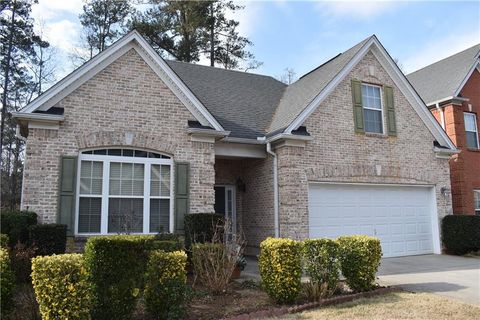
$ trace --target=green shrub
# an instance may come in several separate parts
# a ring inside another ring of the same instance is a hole
[[[349,236],[339,237],[337,240],[340,247],[341,267],[342,275],[346,278],[346,282],[351,289],[355,291],[366,291],[372,289],[374,286],[375,277],[379,267],[382,254],[380,241],[378,238],[359,235],[354,236]]]
[[[45,255],[60,254],[65,253],[66,248],[67,232],[67,226],[60,224],[38,224],[30,227],[30,239],[32,243],[37,249],[37,255]]]
[[[318,284],[327,284],[327,289],[332,295],[337,287],[340,272],[339,245],[335,240],[327,239],[312,239],[303,241],[302,248],[302,252],[304,267],[307,274],[311,279],[312,282]]]
[[[291,239],[273,238],[268,238],[260,244],[259,267],[263,286],[268,294],[272,298],[278,303],[294,303],[301,290],[301,276],[302,272],[301,261],[301,247],[300,243]]]
[[[56,319],[90,319],[90,294],[87,273],[81,254],[61,254],[63,255],[43,256],[34,258],[32,262],[32,281],[38,303],[39,303],[40,311],[43,320]]]
[[[443,218],[442,225],[442,237],[443,243],[447,250],[456,254],[465,254],[469,252],[480,250],[480,216],[466,215],[448,215]]]
[[[89,273],[89,280],[92,286],[92,294],[93,302],[91,315],[93,319],[131,319],[135,306],[138,293],[141,288],[144,274],[148,258],[149,250],[153,237],[149,236],[118,235],[118,236],[95,237],[89,238],[86,244],[84,257],[87,269]]]
[[[15,285],[13,272],[11,268],[9,253],[7,249],[2,247],[0,250],[0,277],[1,309],[1,317],[4,318],[9,312],[13,303],[12,299],[14,286]]]
[[[153,250],[162,250],[167,252],[171,252],[175,251],[180,250],[182,249],[177,241],[165,240],[152,240],[148,246],[148,249],[152,251]]]
[[[224,222],[224,218],[221,214],[205,213],[200,213],[196,214],[190,214],[186,215],[184,220],[185,226],[185,248],[190,251],[192,243],[200,243],[211,242],[215,232],[219,230],[218,226],[222,226]]]
[[[226,291],[238,259],[241,255],[241,251],[236,249],[236,245],[227,245],[223,243],[213,243],[196,243],[192,245],[191,261],[193,265],[195,277],[213,294],[219,294]]]
[[[26,245],[20,242],[18,242],[11,251],[11,261],[17,284],[18,283],[29,283],[31,280],[31,261],[36,255],[36,247]]]
[[[144,293],[145,305],[148,312],[153,318],[160,319],[179,319],[184,316],[187,290],[186,285],[186,269],[187,257],[184,251],[166,252],[159,250],[151,251],[147,268],[146,277],[146,281]]]
[[[3,248],[7,248],[9,245],[9,238],[7,234],[2,234],[4,233],[0,234],[0,247]]]
[[[159,233],[154,236],[154,240],[157,241],[173,241],[177,243],[177,250],[184,250],[185,246],[185,239],[182,235],[171,233]]]
[[[0,232],[8,235],[9,239],[9,246],[13,247],[19,242],[25,244],[29,244],[29,230],[30,226],[37,224],[37,217],[36,213],[27,211],[2,211],[1,215],[1,219]]]

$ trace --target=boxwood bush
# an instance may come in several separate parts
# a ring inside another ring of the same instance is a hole
[[[465,254],[469,252],[480,250],[480,216],[466,215],[448,215],[443,218],[442,225],[442,238],[445,248],[452,253],[459,254]]]
[[[0,234],[0,247],[5,248],[7,248],[9,245],[9,238],[7,234],[2,234],[4,233]]]
[[[306,273],[311,279],[312,282],[316,284],[327,284],[327,290],[333,294],[338,284],[340,269],[340,252],[339,245],[335,240],[329,239],[311,239],[303,241],[302,246],[302,254],[304,269]]]
[[[36,297],[39,304],[40,312],[43,320],[70,319],[90,319],[90,296],[89,285],[87,279],[87,273],[81,254],[64,254],[49,256],[37,257],[32,260],[32,282]]]
[[[32,243],[37,249],[37,255],[45,255],[60,254],[65,253],[66,248],[67,234],[67,226],[60,224],[38,224],[30,227],[30,239]]]
[[[145,304],[147,311],[153,319],[179,319],[183,317],[185,313],[186,293],[186,269],[187,257],[184,251],[167,252],[160,250],[154,250],[150,254],[146,275],[144,294]]]
[[[3,211],[2,209],[1,218],[0,232],[8,235],[9,239],[9,246],[12,248],[19,242],[26,244],[30,243],[29,230],[30,226],[37,224],[37,217],[36,213],[28,211]]]
[[[340,246],[341,270],[346,282],[351,289],[357,292],[371,290],[374,286],[375,277],[379,267],[382,254],[380,242],[378,238],[367,236],[357,235],[355,236],[349,236],[339,237],[337,240]]]
[[[141,288],[149,252],[153,236],[145,236],[119,235],[117,236],[93,237],[88,239],[85,248],[85,262],[89,274],[89,278],[92,288],[92,294],[93,302],[91,315],[93,319],[131,319],[135,306],[138,293]]]
[[[9,312],[13,303],[12,299],[13,295],[13,291],[15,283],[15,277],[11,267],[10,259],[8,250],[2,246],[0,249],[0,283],[1,305],[1,318],[4,318]]]
[[[224,223],[224,218],[221,214],[207,213],[200,213],[196,214],[190,214],[186,215],[184,220],[185,226],[185,248],[190,251],[192,243],[200,243],[211,242],[213,237],[215,233],[219,228],[216,227]]]
[[[291,239],[281,238],[268,238],[260,244],[259,268],[263,286],[270,297],[278,303],[293,303],[298,296],[301,290],[301,277],[302,273],[301,258],[301,247],[300,243]]]

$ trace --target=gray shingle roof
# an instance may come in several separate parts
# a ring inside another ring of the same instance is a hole
[[[478,57],[480,50],[480,43],[470,48],[432,64],[428,66],[407,75],[407,78],[427,105],[433,102],[454,96],[454,94],[459,88]]]
[[[166,60],[167,63],[208,110],[227,131],[231,131],[230,136],[242,138],[255,138],[266,134],[266,130],[271,121],[275,109],[286,86],[285,84],[271,77],[238,71],[229,70],[175,61]]]
[[[305,75],[294,83],[288,86],[272,77],[193,64],[169,60],[165,60],[170,67],[180,78],[208,110],[227,131],[231,131],[230,137],[253,138],[280,131],[289,125],[348,63],[372,37],[369,37],[343,53],[338,55]]]
[[[273,118],[268,131],[273,131],[287,127],[334,78],[360,50],[368,41],[372,37],[369,37],[343,53],[338,55],[317,68],[308,73],[292,84],[288,86],[284,93]]]

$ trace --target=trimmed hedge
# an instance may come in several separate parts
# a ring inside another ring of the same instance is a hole
[[[187,257],[184,251],[166,252],[159,250],[154,250],[150,254],[146,275],[146,281],[144,293],[145,305],[148,313],[155,319],[179,319],[184,316],[187,290],[186,289],[186,271]]]
[[[170,233],[159,233],[154,236],[154,241],[172,241],[176,243],[177,249],[178,250],[184,250],[185,246],[185,241],[184,237],[178,234]]]
[[[335,240],[327,239],[312,239],[303,241],[302,246],[302,252],[304,268],[308,276],[310,276],[312,282],[316,284],[327,284],[327,288],[330,293],[333,293],[337,287],[340,270],[340,249],[339,245]]]
[[[270,297],[278,303],[294,303],[301,290],[301,277],[302,273],[301,260],[301,247],[300,243],[291,239],[281,238],[268,238],[260,244],[259,267],[263,287]]]
[[[211,242],[216,230],[218,229],[216,226],[223,225],[224,221],[224,217],[222,215],[213,213],[200,213],[196,214],[190,214],[186,215],[184,220],[185,226],[185,248],[190,251],[192,243],[200,243]]]
[[[14,274],[12,270],[10,260],[9,253],[7,249],[1,246],[0,251],[0,283],[1,305],[1,318],[4,318],[9,312],[13,304],[12,297],[13,299],[13,291],[15,284],[15,279]]]
[[[141,287],[149,253],[149,249],[153,240],[152,236],[119,235],[115,236],[95,237],[89,238],[86,244],[84,257],[89,276],[89,280],[92,287],[92,294],[93,302],[91,315],[93,319],[131,319],[136,303],[136,298]]]
[[[60,224],[38,224],[30,227],[30,239],[32,243],[37,249],[37,255],[45,255],[60,254],[65,253],[66,248],[67,232],[67,226]]]
[[[30,243],[29,230],[30,226],[37,224],[37,214],[33,212],[27,211],[5,211],[1,213],[1,218],[0,233],[7,234],[9,238],[9,246],[12,248],[19,242],[26,244]]]
[[[87,274],[81,254],[65,254],[49,256],[37,257],[32,260],[32,281],[35,292],[36,298],[39,304],[40,312],[43,320],[58,319],[90,319],[90,294]]]
[[[357,292],[371,290],[374,286],[375,277],[379,267],[382,254],[380,242],[378,238],[367,236],[358,235],[354,236],[349,236],[339,237],[337,240],[339,244],[341,253],[341,269],[343,276],[346,278],[346,282],[352,290]]]
[[[443,218],[442,223],[442,241],[447,250],[453,253],[461,255],[470,252],[480,250],[480,216],[466,215],[448,215]]]

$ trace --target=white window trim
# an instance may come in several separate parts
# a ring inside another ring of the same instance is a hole
[[[466,144],[467,149],[468,148],[475,149],[480,149],[480,144],[478,131],[477,116],[475,113],[469,112],[464,112],[464,124],[465,132],[475,132],[476,136],[477,147],[471,147]],[[465,116],[468,115],[472,115],[473,117],[475,129],[477,131],[474,131],[466,130],[465,121]]]
[[[363,97],[363,92],[362,95],[362,108],[364,109],[376,111],[381,111],[382,131],[381,133],[375,132],[371,132],[366,130],[366,126],[364,124],[365,129],[365,133],[372,134],[380,134],[385,135],[386,130],[385,126],[386,122],[384,118],[384,110],[383,91],[383,87],[379,85],[361,82],[361,86],[368,86],[375,87],[379,88],[380,95],[381,107],[380,109],[372,108],[364,106]],[[365,123],[365,118],[364,121]]]
[[[109,198],[144,198],[143,209],[143,230],[148,232],[134,233],[131,234],[157,234],[149,232],[150,226],[150,199],[169,199],[170,210],[169,219],[169,232],[174,233],[174,217],[173,206],[174,198],[173,194],[174,184],[174,172],[173,159],[157,158],[130,157],[105,155],[85,154],[81,152],[89,150],[82,150],[78,156],[75,213],[75,236],[82,236],[114,235],[118,232],[108,233],[108,206]],[[102,195],[81,195],[83,196],[102,198],[100,233],[78,233],[79,212],[80,192],[80,183],[81,161],[89,161],[101,161],[103,165]],[[109,182],[110,162],[137,163],[145,164],[144,171],[144,196],[109,196]],[[158,196],[150,197],[150,172],[152,164],[166,165],[170,165],[170,197]],[[136,148],[135,150],[149,151]]]
[[[475,195],[478,194],[479,199],[480,197],[480,189],[476,190],[477,189],[473,190],[474,196],[474,214],[476,215],[480,215],[480,208],[478,208],[477,209],[475,200]]]

